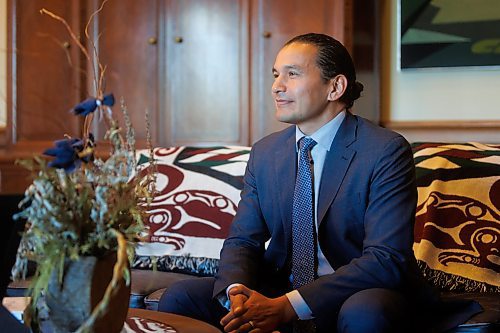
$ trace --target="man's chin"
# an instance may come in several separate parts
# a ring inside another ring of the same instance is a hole
[[[275,115],[276,119],[281,122],[291,124],[296,124],[297,122],[297,120],[293,116],[288,114],[284,114],[278,111]]]

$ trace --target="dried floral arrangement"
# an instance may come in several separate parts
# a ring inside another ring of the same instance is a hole
[[[85,34],[92,47],[93,55],[89,52],[64,19],[45,9],[40,12],[46,14],[62,23],[93,69],[93,82],[95,89],[95,97],[91,97],[74,107],[72,111],[75,116],[84,118],[82,136],[78,138],[65,135],[64,139],[55,142],[55,146],[46,150],[44,155],[54,158],[47,162],[47,158],[38,157],[18,162],[32,172],[33,180],[20,204],[22,210],[14,218],[27,220],[13,271],[14,278],[25,277],[28,260],[35,261],[37,268],[30,291],[32,298],[25,321],[36,320],[37,303],[46,290],[54,270],[61,282],[65,263],[69,260],[77,260],[84,255],[100,257],[112,251],[118,252],[112,280],[103,299],[85,325],[89,328],[106,306],[114,287],[121,278],[130,284],[130,274],[126,258],[133,258],[134,247],[144,230],[143,220],[154,189],[154,181],[152,172],[145,177],[133,177],[139,171],[136,159],[134,133],[124,102],[121,106],[125,121],[125,129],[120,128],[112,113],[114,98],[112,94],[104,94],[103,87],[105,68],[98,60],[96,48],[89,37],[88,28],[94,16],[101,10],[103,6],[91,17],[85,29]],[[110,154],[103,159],[96,155],[96,143],[93,135],[90,131],[94,115],[105,121],[107,131],[104,138],[110,145]],[[148,131],[148,144],[152,155],[151,139]],[[149,130],[149,121],[146,114],[146,125]]]

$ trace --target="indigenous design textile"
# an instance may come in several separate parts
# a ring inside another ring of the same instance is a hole
[[[148,232],[147,241],[138,248],[134,268],[150,269],[155,265],[159,270],[184,272],[200,275],[213,275],[216,271],[220,252],[224,240],[227,236],[240,199],[240,192],[243,186],[243,177],[250,151],[248,147],[229,146],[204,148],[186,147],[160,148],[153,149],[156,162],[156,194],[148,211],[149,215],[145,222]],[[138,162],[142,167],[139,177],[145,177],[149,167],[149,151],[139,151]]]
[[[414,251],[419,264],[427,279],[443,290],[490,292],[500,292],[500,145],[490,145],[475,143],[454,144],[434,143],[414,143],[413,149],[416,168],[418,195],[416,217]]]

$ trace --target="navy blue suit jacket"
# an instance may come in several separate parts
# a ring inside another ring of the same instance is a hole
[[[400,135],[377,126],[362,118],[348,112],[327,154],[322,174],[317,211],[319,224],[318,237],[323,253],[335,272],[318,278],[313,282],[298,289],[316,317],[331,315],[347,298],[360,290],[379,287],[407,291],[415,288],[417,270],[412,249],[414,220],[417,194],[416,190],[414,164],[411,149],[407,141]],[[232,283],[242,283],[253,289],[259,290],[270,284],[278,284],[285,291],[289,288],[288,277],[290,273],[292,205],[296,171],[295,125],[266,137],[253,146],[248,162],[241,199],[229,236],[223,247],[214,289],[214,297],[223,291]]]

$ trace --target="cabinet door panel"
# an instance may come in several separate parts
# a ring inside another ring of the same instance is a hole
[[[343,42],[349,39],[348,33],[350,20],[345,18],[350,0],[320,0],[312,1],[290,0],[257,0],[252,3],[252,73],[253,77],[252,86],[252,131],[251,140],[254,142],[266,135],[284,128],[290,125],[278,122],[275,118],[275,108],[271,93],[271,86],[273,82],[272,69],[276,55],[286,41],[297,35],[312,32],[323,33],[331,35]]]
[[[13,143],[21,143],[34,144],[38,141],[61,139],[64,133],[74,136],[79,134],[79,120],[68,112],[80,100],[79,59],[77,47],[70,39],[65,27],[59,22],[46,15],[40,15],[40,9],[45,8],[66,19],[78,35],[79,25],[78,15],[79,11],[78,2],[62,0],[39,0],[35,1],[12,1],[13,14],[11,20],[12,28],[16,32],[11,45],[16,51],[11,54],[12,88],[11,108],[10,117]]]
[[[168,126],[170,133],[170,143],[174,145],[185,144],[207,144],[220,143],[247,144],[248,112],[248,73],[247,36],[248,14],[247,1],[221,0],[171,0],[169,4],[168,12],[167,47],[167,67],[166,78],[168,93],[166,102],[169,110]]]
[[[146,140],[146,132],[145,111],[149,111],[151,122],[151,130],[155,145],[158,141],[159,130],[158,81],[159,76],[158,63],[159,52],[158,35],[158,23],[160,15],[159,2],[154,0],[143,1],[131,0],[121,0],[117,1],[107,1],[97,19],[99,59],[105,67],[105,92],[112,92],[116,99],[114,114],[123,124],[123,116],[120,110],[120,99],[124,99],[126,105],[136,133],[136,139],[140,142]],[[93,90],[91,85],[89,90]]]

